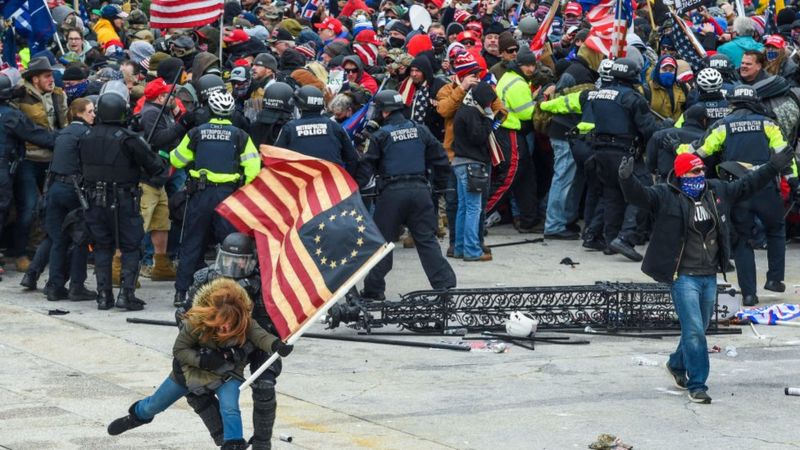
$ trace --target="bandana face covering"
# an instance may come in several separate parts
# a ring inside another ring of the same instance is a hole
[[[64,91],[67,96],[69,101],[71,101],[81,96],[85,92],[88,87],[89,82],[88,80],[85,80],[73,85],[65,87]]]
[[[696,177],[680,177],[680,188],[683,193],[689,197],[693,199],[698,199],[702,193],[705,188],[706,183],[705,176],[701,175]]]

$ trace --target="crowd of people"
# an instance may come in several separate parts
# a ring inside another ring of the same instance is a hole
[[[800,123],[800,12],[790,5],[774,12],[766,3],[744,2],[744,12],[725,2],[702,2],[697,8],[670,14],[661,2],[636,2],[621,57],[611,58],[598,49],[599,34],[588,15],[597,2],[566,2],[552,10],[551,0],[424,1],[420,2],[347,0],[328,4],[257,0],[225,1],[219,21],[191,29],[150,28],[147,3],[92,0],[70,4],[47,2],[57,30],[47,49],[34,52],[23,37],[14,42],[18,50],[0,71],[0,120],[5,151],[0,159],[0,223],[5,224],[5,258],[24,274],[21,285],[32,290],[47,270],[46,299],[96,300],[99,309],[141,310],[145,303],[134,295],[140,277],[175,282],[174,306],[191,307],[190,291],[210,244],[223,242],[234,230],[214,209],[229,194],[253,180],[261,168],[258,146],[275,145],[339,164],[357,181],[384,237],[394,242],[407,227],[406,246],[416,246],[430,284],[437,289],[456,287],[456,276],[445,257],[480,262],[493,260],[484,239],[491,227],[508,222],[520,233],[540,233],[547,239],[582,241],[584,249],[641,262],[643,257],[634,247],[645,244],[670,217],[635,187],[668,186],[691,201],[692,220],[670,222],[685,242],[676,256],[657,262],[645,260],[643,270],[658,281],[736,270],[745,306],[758,304],[754,249],[767,248],[769,264],[764,289],[783,293],[786,240],[797,232],[795,206],[799,193],[796,163],[787,159],[776,176],[727,196],[729,212],[709,211],[703,199],[712,178],[730,182],[747,179],[776,155],[793,155]],[[367,277],[362,297],[381,300],[392,261],[388,256]],[[89,262],[94,263],[97,291],[85,287]],[[436,236],[450,240],[443,256]],[[692,390],[706,392],[703,384],[693,379]],[[115,299],[111,286],[122,287]]]

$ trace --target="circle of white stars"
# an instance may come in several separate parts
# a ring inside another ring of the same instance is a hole
[[[338,214],[331,214],[326,221],[319,222],[318,229],[319,233],[315,235],[313,240],[317,247],[314,252],[314,255],[319,258],[319,263],[323,266],[333,269],[346,264],[358,256],[360,247],[364,246],[364,240],[363,236],[366,229],[364,222],[364,217],[355,209],[345,210]],[[348,256],[337,260],[329,258],[325,255],[321,244],[322,238],[321,234],[324,230],[327,222],[333,223],[337,220],[343,220],[349,217],[356,222],[357,239]]]

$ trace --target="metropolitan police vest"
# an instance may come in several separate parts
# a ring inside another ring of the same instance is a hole
[[[313,116],[311,117],[305,117],[291,121],[285,129],[289,134],[290,149],[305,155],[314,157],[335,163],[339,165],[344,165],[342,158],[342,145],[340,141],[335,138],[333,131],[333,123],[330,119],[320,116]]]
[[[730,114],[732,110],[728,104],[728,101],[724,99],[718,100],[702,100],[697,102],[704,107],[706,112],[705,114],[707,118],[711,120],[712,122],[723,118]]]
[[[726,127],[726,133],[725,148],[722,156],[724,161],[737,161],[760,165],[768,162],[771,155],[768,139],[764,130],[765,119],[762,115],[750,113],[748,114],[729,116],[723,119]]]
[[[247,134],[233,125],[227,125],[211,123],[206,123],[192,130],[190,138],[190,149],[194,150],[195,157],[193,169],[198,171],[204,169],[217,174],[235,174],[240,173],[240,155],[247,143]]]
[[[622,103],[622,98],[626,95],[635,95],[635,91],[629,87],[621,85],[614,85],[598,90],[589,92],[588,99],[592,114],[591,119],[595,126],[593,131],[598,135],[610,135],[620,138],[627,137],[632,139],[638,135],[630,116],[630,111]]]
[[[129,157],[124,146],[125,140],[133,137],[138,138],[136,134],[118,126],[101,124],[91,128],[80,140],[80,153],[82,172],[85,182],[98,182],[117,183],[123,185],[138,184],[140,177],[140,169]]]
[[[425,175],[426,170],[425,147],[419,135],[419,128],[411,121],[407,120],[401,123],[385,125],[380,129],[386,133],[385,145],[383,151],[380,170],[381,175],[389,177],[403,175]]]

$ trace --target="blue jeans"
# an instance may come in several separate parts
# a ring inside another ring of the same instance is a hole
[[[36,162],[28,160],[22,160],[17,169],[14,182],[14,192],[17,217],[13,232],[13,240],[9,252],[11,256],[19,257],[25,255],[38,201],[44,182],[49,164],[45,162]]]
[[[716,298],[717,283],[715,275],[697,276],[681,275],[671,284],[671,294],[674,306],[678,315],[681,327],[681,336],[679,344],[675,352],[670,355],[668,365],[673,371],[686,372],[688,379],[687,388],[691,392],[708,390],[705,384],[709,374],[709,360],[705,332],[709,324],[714,307]]]
[[[214,391],[219,401],[221,418],[223,423],[223,435],[225,441],[243,439],[243,433],[241,415],[239,407],[239,388],[241,382],[231,378]],[[179,399],[189,393],[187,388],[178,384],[168,376],[165,380],[152,395],[137,402],[134,410],[136,415],[140,420],[149,421],[156,415],[166,409]]]
[[[576,178],[577,168],[569,144],[566,140],[551,138],[551,144],[554,154],[554,172],[548,196],[544,233],[551,234],[562,232],[566,230],[566,226],[577,218],[580,199],[583,189],[583,177]]]
[[[468,180],[467,167],[472,164],[461,164],[453,166],[453,171],[456,177],[458,200],[458,205],[456,217],[454,255],[455,257],[463,256],[469,258],[479,258],[483,253],[480,243],[479,231],[480,229],[479,225],[481,213],[481,193],[473,192],[468,191]]]

